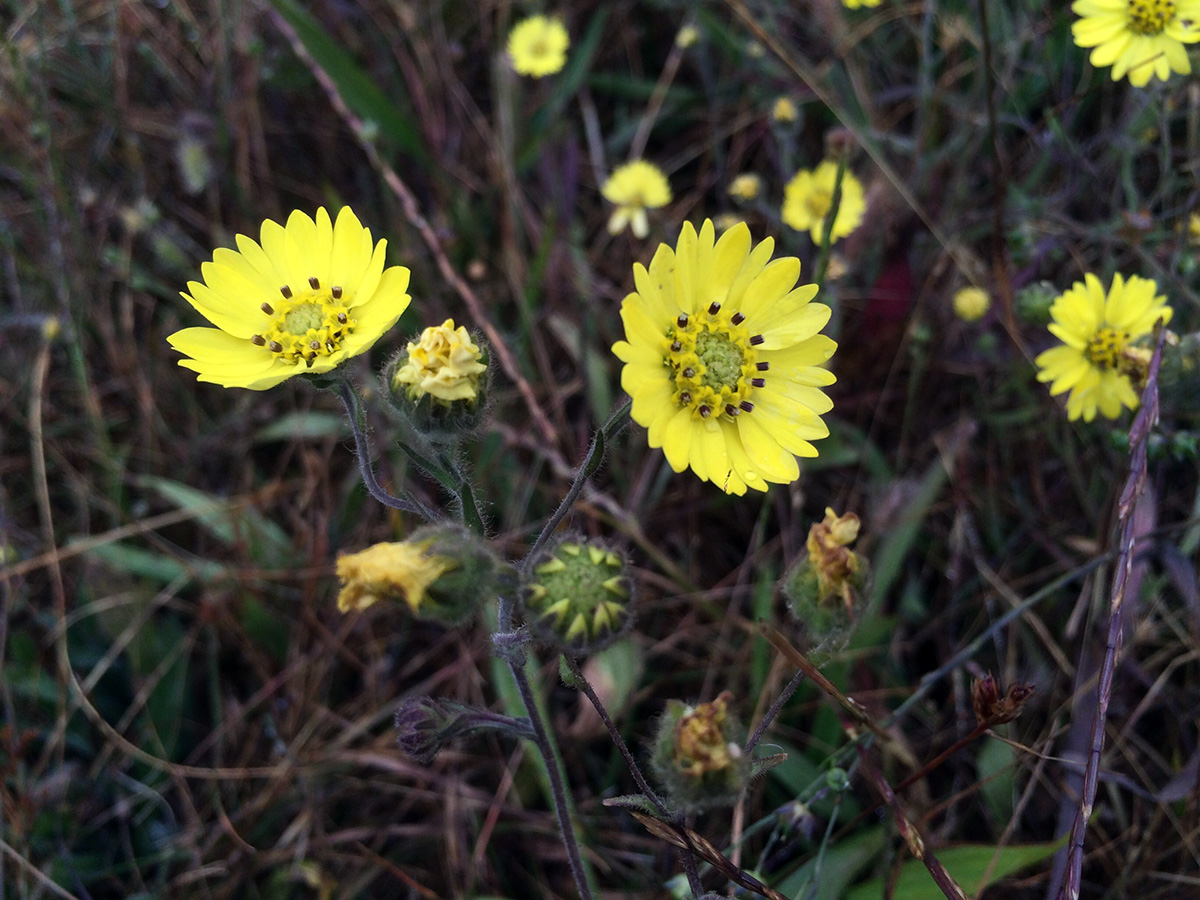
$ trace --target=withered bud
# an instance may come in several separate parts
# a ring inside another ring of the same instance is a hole
[[[972,686],[972,702],[978,724],[985,727],[990,727],[1012,721],[1020,715],[1023,705],[1034,692],[1036,688],[1030,683],[1017,683],[1010,685],[1006,694],[1001,698],[998,684],[990,672],[982,679],[974,679]]]

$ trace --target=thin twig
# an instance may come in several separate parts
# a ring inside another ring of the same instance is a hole
[[[415,196],[393,168],[382,158],[374,145],[366,136],[368,132],[363,122],[346,104],[332,79],[312,56],[289,23],[278,13],[272,11],[271,16],[277,29],[286,37],[295,53],[308,68],[325,91],[332,106],[349,127],[369,161],[399,200],[407,220],[421,235],[445,280],[450,283],[466,305],[475,322],[482,328],[501,366],[520,393],[543,439],[548,443],[556,441],[556,432],[540,407],[529,383],[524,377],[499,331],[486,314],[477,296],[449,261],[435,232],[421,213]]]
[[[743,751],[748,756],[752,756],[754,750],[769,726],[778,715],[786,703],[807,677],[803,670],[798,670],[776,699],[772,703],[754,730]]]
[[[1147,477],[1147,447],[1149,435],[1157,423],[1159,410],[1157,380],[1167,330],[1161,326],[1149,367],[1146,384],[1141,397],[1141,406],[1130,429],[1130,451],[1129,472],[1118,502],[1118,520],[1120,524],[1119,551],[1110,599],[1108,636],[1097,687],[1097,704],[1092,724],[1091,743],[1078,811],[1072,828],[1064,883],[1058,895],[1059,900],[1079,900],[1084,842],[1087,824],[1094,806],[1108,708],[1111,696],[1115,668],[1123,640],[1123,602],[1133,563],[1135,538],[1134,508],[1144,490]]]

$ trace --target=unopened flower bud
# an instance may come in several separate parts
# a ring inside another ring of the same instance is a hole
[[[527,619],[535,634],[547,644],[562,652],[577,654],[593,652],[608,645],[628,628],[632,620],[630,607],[631,585],[626,573],[626,563],[622,555],[601,542],[574,537],[564,537],[534,563],[523,596]]]
[[[857,515],[850,513],[839,517],[831,508],[827,508],[824,520],[810,528],[804,557],[785,574],[781,587],[793,612],[804,627],[814,648],[831,649],[844,645],[855,622],[857,611],[861,605],[868,575],[868,563],[848,548],[858,537],[860,521]]]
[[[483,709],[454,701],[425,696],[405,699],[398,708],[394,719],[400,748],[405,754],[421,764],[428,765],[443,747],[458,736],[486,730],[499,731],[518,738],[533,738],[534,732],[528,718],[515,719]]]
[[[665,715],[659,722],[653,746],[652,765],[670,800],[687,812],[733,802],[748,783],[750,772],[750,761],[741,748],[742,731],[739,725],[727,712],[732,696],[727,690],[710,702],[691,706],[675,700],[669,701]]]
[[[497,559],[482,539],[454,523],[437,523],[418,529],[407,541],[376,544],[360,552],[339,556],[336,572],[343,583],[337,606],[342,612],[364,609],[381,600],[404,601],[415,616],[453,625],[462,623],[482,604],[495,596],[502,573]]]
[[[410,420],[419,431],[433,437],[450,436],[472,430],[480,423],[486,404],[488,373],[488,355],[485,346],[460,326],[456,328],[453,319],[447,319],[442,325],[428,327],[385,367],[383,374],[384,393],[393,407]]]

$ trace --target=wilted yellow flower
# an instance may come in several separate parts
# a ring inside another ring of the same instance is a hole
[[[813,170],[800,170],[786,186],[782,215],[783,222],[797,230],[808,230],[816,243],[821,244],[825,218],[831,208],[837,173],[837,163],[826,159]],[[861,182],[847,169],[843,175],[839,207],[831,229],[831,243],[851,233],[860,224],[865,210],[864,194]]]
[[[800,273],[799,259],[785,258],[769,262],[775,243],[769,237],[752,250],[749,228],[742,222],[716,240],[712,221],[705,221],[699,233],[686,222],[675,249],[661,244],[648,269],[634,264],[635,291],[623,300],[621,312],[627,338],[611,348],[623,362],[621,385],[633,400],[632,419],[647,428],[650,447],[660,447],[676,473],[690,467],[701,480],[711,481],[727,493],[744,494],[748,487],[766,491],[769,482],[788,483],[800,476],[795,456],[817,456],[813,441],[829,435],[820,415],[833,408],[822,388],[836,381],[832,373],[821,367],[832,355],[837,344],[819,332],[831,316],[828,306],[810,302],[818,291],[816,285],[795,286]]]
[[[689,24],[681,27],[676,36],[675,43],[681,49],[686,49],[696,44],[699,38],[699,31],[697,27]]]
[[[729,195],[740,201],[752,201],[761,193],[762,184],[761,177],[753,173],[743,173],[734,178],[730,183],[727,190]]]
[[[418,340],[407,344],[407,362],[396,371],[392,379],[393,390],[404,390],[411,401],[426,394],[445,402],[476,400],[480,378],[486,370],[486,365],[481,362],[481,351],[463,325],[455,328],[453,319],[447,319],[442,325],[425,328]]]
[[[343,207],[334,225],[323,207],[314,220],[296,210],[283,227],[268,219],[261,227],[261,245],[243,235],[236,235],[239,252],[223,248],[214,251],[213,260],[200,268],[205,283],[189,282],[184,298],[216,327],[188,327],[167,337],[172,347],[190,357],[179,364],[199,373],[199,381],[263,391],[297,374],[328,372],[347,359],[367,350],[394,324],[409,303],[409,269],[395,266],[384,269],[386,241],[375,242],[350,209]]]
[[[811,526],[806,542],[807,556],[817,578],[819,595],[822,599],[834,596],[841,597],[848,612],[852,613],[854,602],[853,592],[861,566],[856,554],[848,548],[857,539],[861,524],[858,516],[852,512],[839,517],[832,508],[826,507],[824,520]]]
[[[717,772],[730,767],[736,754],[740,755],[740,748],[728,741],[724,733],[728,702],[732,699],[732,694],[725,690],[713,701],[688,708],[675,723],[673,757],[675,765],[681,773],[698,778],[708,773]]]
[[[457,567],[456,562],[445,555],[426,555],[432,541],[377,543],[361,552],[339,556],[337,563],[337,575],[343,583],[337,602],[339,611],[362,610],[379,601],[401,599],[408,604],[413,613],[417,613],[429,587],[441,576]]]
[[[1079,47],[1092,48],[1089,60],[1096,67],[1112,66],[1112,81],[1126,76],[1134,86],[1145,86],[1152,76],[1165,81],[1172,73],[1187,74],[1191,71],[1186,45],[1200,40],[1200,0],[1076,0],[1071,8],[1081,18],[1072,25],[1074,40]]]
[[[1140,400],[1132,384],[1144,377],[1148,355],[1132,343],[1152,332],[1157,322],[1169,323],[1173,312],[1152,280],[1132,275],[1127,281],[1119,274],[1115,275],[1108,296],[1096,275],[1088,273],[1083,284],[1078,282],[1056,299],[1050,311],[1053,321],[1048,328],[1063,344],[1041,353],[1034,361],[1039,368],[1038,381],[1051,382],[1050,391],[1053,396],[1069,390],[1067,410],[1069,419],[1092,421],[1098,411],[1108,419],[1117,419],[1123,407],[1136,408]]]
[[[772,117],[776,122],[783,123],[790,123],[795,122],[798,118],[798,111],[794,102],[789,97],[781,96],[774,101],[771,112]]]
[[[518,23],[511,31],[508,40],[507,49],[516,73],[537,78],[556,73],[564,67],[570,42],[569,34],[560,20],[542,15],[534,15]]]
[[[979,288],[972,286],[968,286],[957,291],[953,296],[952,303],[955,314],[964,321],[973,322],[982,318],[989,310],[991,303],[990,298],[986,292]]]
[[[646,210],[662,207],[671,201],[672,197],[667,178],[659,168],[645,160],[634,160],[615,169],[602,187],[602,196],[618,206],[608,221],[608,231],[612,234],[617,234],[629,224],[636,238],[644,238],[648,234],[649,228]]]

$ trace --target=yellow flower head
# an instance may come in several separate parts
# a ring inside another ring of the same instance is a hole
[[[961,319],[967,322],[975,322],[982,318],[989,310],[991,303],[990,298],[986,292],[979,288],[971,286],[962,288],[955,293],[952,300],[954,312]]]
[[[689,24],[681,27],[676,36],[675,45],[681,49],[686,49],[696,44],[699,39],[699,29],[694,25]]]
[[[566,28],[560,20],[542,15],[534,15],[518,23],[512,30],[508,38],[507,49],[515,71],[520,74],[538,78],[559,72],[565,64],[570,39]]]
[[[831,207],[836,179],[837,163],[826,159],[813,170],[800,170],[786,186],[782,214],[784,223],[797,230],[808,230],[816,243],[821,244],[825,218]],[[847,169],[842,178],[840,203],[832,226],[831,243],[851,233],[860,224],[865,210],[864,194],[861,182]]]
[[[783,123],[791,123],[797,121],[798,117],[798,111],[794,102],[789,97],[781,96],[774,101],[771,112],[771,116],[776,122]]]
[[[1152,76],[1165,81],[1172,73],[1189,74],[1190,65],[1185,45],[1200,41],[1200,0],[1076,0],[1071,8],[1081,18],[1072,25],[1074,40],[1079,47],[1092,48],[1089,61],[1096,67],[1112,66],[1112,78],[1115,82],[1126,75],[1134,86],[1145,86]]]
[[[1039,368],[1038,381],[1051,382],[1050,391],[1053,396],[1069,390],[1067,409],[1069,419],[1092,421],[1098,411],[1108,419],[1117,419],[1123,407],[1136,408],[1139,400],[1132,381],[1143,376],[1146,358],[1133,343],[1150,333],[1157,322],[1169,323],[1173,311],[1158,294],[1155,281],[1135,276],[1126,280],[1119,274],[1115,275],[1107,298],[1099,278],[1090,273],[1055,300],[1050,312],[1053,321],[1048,330],[1063,343],[1040,354],[1034,361]]]
[[[170,345],[190,358],[180,360],[180,365],[198,372],[200,381],[264,391],[297,374],[328,372],[347,359],[366,351],[394,324],[408,305],[409,269],[397,266],[384,268],[386,240],[375,243],[349,207],[341,210],[334,225],[323,207],[314,220],[296,210],[283,227],[269,219],[261,225],[261,244],[241,234],[235,238],[239,250],[216,249],[212,261],[200,266],[204,283],[192,281],[183,297],[216,327],[188,327],[167,337]]]
[[[448,319],[440,326],[426,328],[417,340],[407,345],[407,361],[392,377],[393,390],[404,390],[412,401],[426,394],[446,403],[457,401],[474,401],[477,397],[480,379],[487,367],[481,360],[481,351],[463,325],[455,328],[453,319]]]
[[[441,576],[457,567],[456,561],[444,556],[426,554],[432,541],[378,543],[360,552],[339,556],[337,563],[337,575],[343,583],[337,602],[339,611],[362,610],[381,600],[400,599],[407,603],[413,613],[417,613],[429,587]]]
[[[836,380],[823,366],[837,349],[834,341],[819,333],[831,315],[828,306],[810,302],[818,291],[815,285],[796,286],[801,264],[795,257],[770,261],[775,242],[769,237],[752,249],[749,228],[742,222],[715,240],[712,222],[706,220],[699,233],[686,222],[675,249],[661,244],[647,269],[640,264],[634,266],[635,291],[623,300],[621,312],[627,338],[611,348],[624,363],[621,385],[632,398],[632,419],[648,428],[649,446],[662,448],[669,464],[678,473],[689,467],[701,478],[732,494],[744,494],[748,487],[765,491],[769,482],[788,483],[800,476],[795,456],[817,456],[812,442],[830,433],[819,416],[833,407],[822,389]]]
[[[1200,244],[1200,213],[1190,213],[1187,224],[1188,238],[1190,243],[1195,244]]]
[[[853,9],[863,7],[875,7],[879,5],[882,0],[842,0],[844,6]]]
[[[649,228],[646,210],[662,207],[671,202],[672,196],[666,176],[658,167],[644,160],[634,160],[615,169],[603,185],[601,192],[605,199],[617,206],[608,223],[608,231],[612,234],[618,234],[628,224],[637,238],[644,238],[648,234]]]
[[[753,200],[761,193],[762,183],[761,177],[753,173],[743,173],[734,178],[730,183],[727,190],[729,195],[735,199],[748,202]]]

